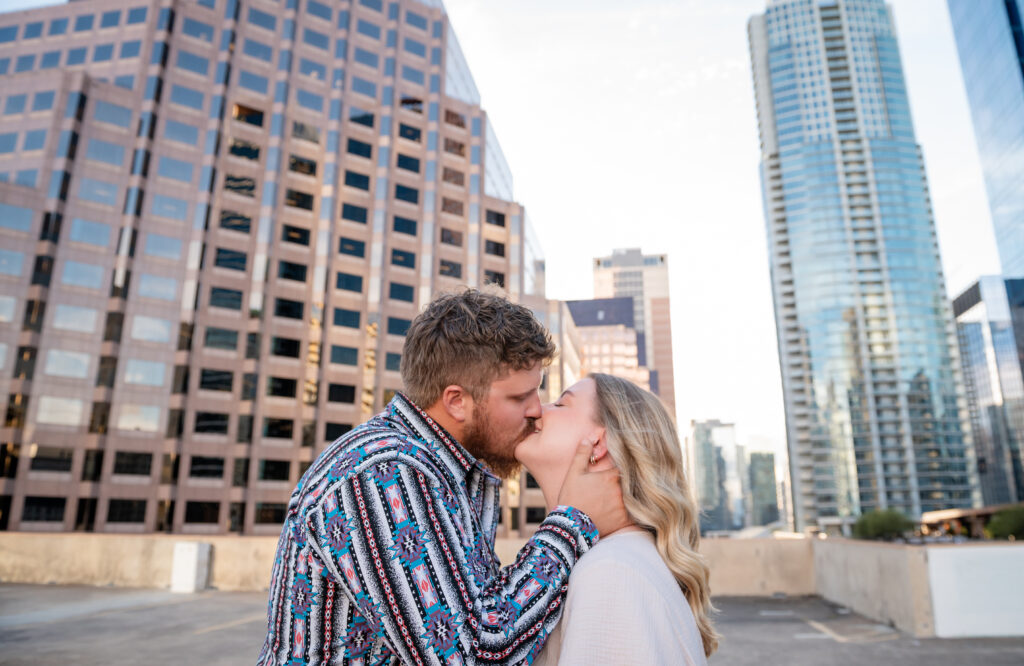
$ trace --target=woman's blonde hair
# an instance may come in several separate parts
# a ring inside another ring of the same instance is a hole
[[[698,509],[684,473],[681,447],[674,422],[658,397],[628,381],[611,375],[595,373],[588,376],[595,381],[597,397],[597,419],[605,429],[608,451],[620,474],[624,505],[631,518],[640,526],[652,532],[660,555],[676,579],[691,608],[701,635],[705,654],[709,656],[717,649],[719,636],[714,630],[710,617],[714,609],[710,602],[709,567],[698,551],[700,539]]]

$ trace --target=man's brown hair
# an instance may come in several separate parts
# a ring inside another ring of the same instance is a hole
[[[482,400],[486,395],[491,383],[508,372],[527,369],[539,362],[546,366],[554,358],[555,348],[548,332],[527,308],[511,302],[503,294],[467,288],[458,292],[441,294],[413,321],[405,339],[400,369],[406,394],[414,402],[424,408],[432,406],[441,396],[448,385],[457,385],[466,389],[476,401]]]

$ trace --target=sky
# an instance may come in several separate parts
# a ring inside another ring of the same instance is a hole
[[[567,299],[591,298],[591,260],[624,246],[669,255],[677,418],[684,432],[691,420],[718,419],[736,424],[739,443],[785,455],[785,425],[758,170],[760,155],[746,32],[747,18],[766,9],[764,0],[445,0],[448,13],[513,173],[516,199],[525,205],[547,256],[548,297]],[[948,291],[953,297],[980,275],[1000,272],[958,59],[944,0],[894,0],[893,7],[916,133],[925,157]],[[0,0],[0,11],[54,4],[46,0]]]
[[[739,443],[754,449],[785,451],[785,425],[759,176],[760,153],[746,30],[747,19],[767,6],[763,0],[445,0],[450,18],[513,173],[516,199],[525,205],[547,256],[548,297],[567,299],[592,298],[591,260],[621,246],[669,255],[677,418],[684,431],[692,420],[718,419],[736,424]],[[895,0],[893,6],[917,138],[923,149],[949,294],[956,295],[980,275],[1000,271],[988,208],[948,11],[943,0]]]

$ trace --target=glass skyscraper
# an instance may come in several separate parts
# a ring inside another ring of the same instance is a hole
[[[959,54],[986,186],[1003,275],[1010,277],[1024,277],[1024,140],[1024,0],[947,0]]]
[[[796,528],[835,531],[845,529],[861,512],[892,507],[914,517],[924,511],[975,505],[979,500],[952,315],[946,294],[921,151],[915,140],[892,16],[883,0],[771,0],[764,14],[753,17],[748,25],[762,153],[761,174],[785,406]]]
[[[1006,279],[996,276],[983,277],[954,300],[954,306],[975,444],[982,495],[985,505],[996,505],[1024,501],[1024,362],[1024,279]]]
[[[518,299],[543,286],[543,259],[531,239],[523,208],[512,199],[512,178],[440,0],[85,0],[0,15],[0,397],[0,529],[278,534],[289,493],[321,448],[378,410],[401,385],[399,371],[404,335],[417,311],[439,290],[493,282]]]

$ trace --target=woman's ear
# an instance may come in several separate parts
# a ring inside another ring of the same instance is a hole
[[[597,462],[606,458],[608,453],[606,435],[606,431],[604,427],[598,427],[587,434],[588,438],[595,442],[592,454],[594,461]]]

